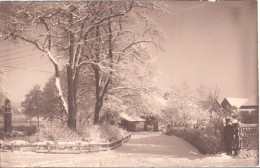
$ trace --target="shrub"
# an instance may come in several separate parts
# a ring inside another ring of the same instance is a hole
[[[54,122],[47,121],[43,121],[40,126],[36,133],[31,137],[31,141],[33,142],[46,141],[80,141],[86,141],[94,143],[105,143],[119,140],[128,134],[127,133],[127,132],[115,125],[111,125],[106,123],[104,123],[100,125],[95,125],[88,123],[81,123],[78,125],[77,132],[70,130],[67,126],[67,125],[62,123],[58,121]]]
[[[24,135],[26,135],[30,136],[36,133],[37,129],[38,128],[34,125],[30,126],[17,126],[12,129],[15,130],[13,131],[24,132]]]
[[[126,132],[121,128],[118,127],[120,126],[112,125],[111,125],[107,123],[103,123],[100,127],[101,138],[106,139],[110,142],[116,141],[122,139],[126,134]]]
[[[101,142],[109,142],[116,141],[120,139],[125,136],[126,136],[127,132],[115,125],[111,125],[107,123],[103,123],[100,125],[94,125],[87,123],[83,123],[85,124],[80,124],[78,128],[78,134],[82,137],[84,141]]]
[[[53,122],[47,121],[42,121],[39,128],[32,138],[30,139],[35,142],[44,141],[74,141],[81,140],[81,137],[78,136],[77,133],[69,129],[66,124],[64,124],[58,121]]]
[[[184,128],[170,128],[167,132],[168,135],[174,135],[180,137],[185,140],[187,141],[197,148],[201,153],[206,154],[214,154],[222,152],[224,148],[223,149],[224,146],[222,134],[221,135],[220,131],[216,131],[208,129],[203,129],[205,130],[200,129]]]
[[[82,140],[86,141],[99,143],[99,142],[103,143],[101,142],[109,142],[105,139],[102,139],[101,137],[101,133],[99,127],[99,125],[93,125],[89,123],[81,123],[80,125],[79,123],[78,130],[79,137],[80,135],[82,138]]]

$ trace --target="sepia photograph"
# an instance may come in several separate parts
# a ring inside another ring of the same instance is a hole
[[[258,56],[258,0],[112,0],[22,1],[0,1],[0,167],[255,167],[259,166],[259,123]]]

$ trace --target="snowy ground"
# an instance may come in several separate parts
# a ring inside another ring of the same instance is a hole
[[[134,133],[131,140],[130,140],[115,150],[104,152],[81,154],[46,154],[27,152],[1,152],[1,167],[141,167],[145,167],[149,166],[158,167],[169,166],[167,167],[188,166],[258,166],[258,159],[251,157],[247,158],[230,156],[224,154],[212,155],[203,155],[198,152],[198,150],[188,143],[177,137],[164,135],[159,133]]]

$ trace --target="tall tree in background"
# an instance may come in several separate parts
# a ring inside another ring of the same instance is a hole
[[[213,89],[210,89],[210,91],[208,95],[208,100],[212,103],[213,103],[218,100],[220,92],[220,90],[217,86]]]
[[[77,102],[77,98],[79,75],[81,67],[86,66],[91,66],[87,69],[93,68],[95,75],[95,90],[96,98],[94,120],[95,124],[99,122],[99,114],[103,104],[103,100],[113,73],[114,63],[119,62],[122,58],[134,57],[138,59],[142,58],[142,53],[140,49],[143,47],[143,43],[154,42],[159,34],[144,14],[150,11],[150,16],[154,11],[161,10],[160,2],[132,1],[109,2],[101,1],[88,1],[86,2],[15,2],[1,2],[0,7],[0,23],[1,33],[5,39],[12,41],[22,40],[32,44],[39,50],[46,54],[52,63],[55,69],[55,84],[66,115],[69,128],[76,130]],[[63,58],[66,63],[67,83],[67,101],[65,100],[64,93],[61,88],[59,71],[60,67],[57,60],[59,58]],[[142,25],[145,29],[141,34],[135,33],[135,27],[124,26],[125,22],[129,25],[139,20],[138,25]]]
[[[43,110],[42,101],[42,90],[41,92],[40,87],[37,83],[36,85],[34,85],[32,89],[25,97],[25,101],[23,103],[25,108],[24,111],[25,115],[30,119],[30,124],[32,119],[34,117],[38,118],[37,119],[38,124],[39,126],[39,122],[40,116]]]
[[[58,95],[57,88],[56,90],[55,83],[55,78],[56,77],[52,76],[45,85],[43,89],[42,96],[42,106],[43,108],[41,112],[41,116],[50,120],[50,121],[54,121],[57,119],[63,122],[66,121],[63,114],[63,108],[62,104],[57,95]],[[61,78],[62,80],[62,75]]]

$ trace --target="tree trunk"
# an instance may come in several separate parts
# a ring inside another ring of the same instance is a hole
[[[93,66],[95,74],[95,80],[96,96],[95,110],[94,115],[94,124],[98,124],[99,122],[100,105],[100,85],[99,87],[100,76],[98,67]]]
[[[95,109],[94,122],[94,124],[98,124],[99,122],[99,116],[101,108],[100,107],[98,99],[96,102]]]
[[[71,129],[76,131],[76,121],[77,123],[76,116],[77,111],[76,106],[76,91],[75,87],[76,87],[75,79],[73,76],[75,72],[73,71],[76,70],[76,67],[72,66],[75,64],[73,64],[75,60],[74,59],[74,33],[71,31],[69,31],[69,61],[67,67],[67,72],[68,90],[68,127]],[[69,18],[69,23],[72,24],[73,17],[71,12]],[[71,10],[73,10],[72,8]]]
[[[95,110],[94,117],[94,124],[98,124],[99,122],[100,112],[103,105],[103,102],[104,96],[107,90],[109,83],[109,78],[108,76],[107,80],[103,86],[103,89],[101,89],[100,82],[101,81],[100,76],[99,67],[95,66],[93,66],[93,67],[95,74],[95,78],[96,96]],[[113,62],[112,45],[112,31],[110,19],[109,18],[108,26],[108,30],[109,34],[108,39],[108,56],[110,63],[110,68],[113,68],[112,64]],[[96,38],[100,37],[99,26],[97,26],[96,33]],[[97,48],[96,53],[96,57],[98,61],[99,59],[99,51]],[[112,71],[110,71],[110,75],[112,75]]]
[[[75,100],[76,102],[74,95],[73,81],[72,70],[70,65],[67,66],[68,88],[68,99],[67,97],[68,103],[68,127],[73,130],[76,130],[76,111]]]
[[[36,114],[37,116],[37,123],[38,121],[37,125],[39,128],[39,110],[40,110],[38,102],[38,97],[37,99],[38,95],[36,92],[36,102],[37,110]]]

